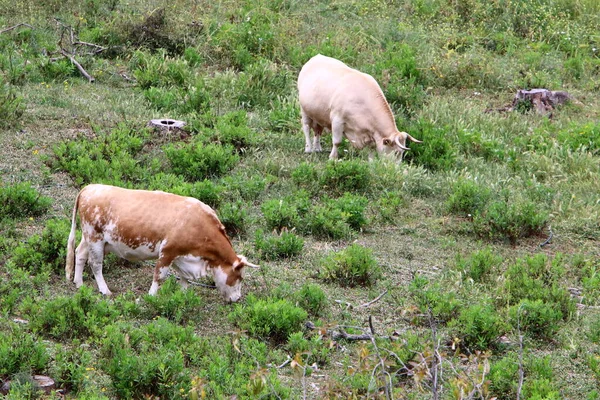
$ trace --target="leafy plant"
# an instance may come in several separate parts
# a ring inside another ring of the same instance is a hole
[[[227,202],[220,206],[218,212],[219,218],[221,222],[225,227],[228,234],[232,236],[240,235],[245,233],[247,229],[248,212],[245,203],[238,199],[237,201]]]
[[[283,231],[279,234],[274,234],[266,235],[262,230],[258,230],[255,235],[254,246],[264,260],[272,260],[288,258],[297,256],[301,253],[304,246],[304,240],[292,232],[287,231]]]
[[[364,192],[369,189],[371,181],[370,171],[368,166],[364,161],[352,159],[353,160],[347,160],[329,161],[326,166],[320,178],[321,187],[325,188],[335,194],[343,194],[347,192]]]
[[[491,190],[487,187],[475,181],[461,178],[452,185],[451,194],[446,202],[446,206],[449,211],[464,216],[473,215],[483,213],[491,197]]]
[[[202,140],[196,140],[188,144],[168,145],[164,147],[165,154],[170,162],[173,173],[181,175],[190,181],[202,180],[206,178],[217,177],[222,175],[231,170],[239,161],[239,157],[235,152],[233,146],[229,145],[222,146],[217,144],[206,143]]]
[[[495,347],[499,336],[503,333],[503,324],[501,315],[495,309],[489,301],[484,300],[479,303],[463,308],[457,318],[450,321],[449,326],[454,328],[456,337],[461,338],[461,345],[472,351],[477,350],[484,350]]]
[[[381,270],[376,260],[373,256],[371,250],[358,244],[354,244],[339,252],[330,254],[320,262],[319,278],[327,282],[335,282],[343,286],[372,286],[382,275]]]
[[[514,329],[519,329],[523,332],[528,334],[535,338],[542,339],[550,339],[556,334],[560,327],[559,323],[563,320],[563,314],[560,309],[555,309],[553,304],[548,304],[539,299],[535,300],[523,299],[517,304],[513,306],[509,309],[510,322]]]
[[[30,333],[15,325],[11,325],[10,329],[0,331],[0,376],[5,377],[21,372],[34,373],[41,373],[46,370],[49,357],[45,344],[39,340],[37,336]]]
[[[170,277],[160,287],[156,295],[144,295],[144,300],[146,303],[148,316],[152,318],[160,316],[178,323],[184,323],[197,314],[197,311],[201,303],[201,298],[193,289],[183,290],[177,282],[175,278]]]
[[[456,261],[456,268],[463,273],[465,278],[471,279],[475,282],[480,283],[490,282],[490,275],[494,270],[500,266],[503,260],[500,256],[495,254],[489,246],[483,249],[473,252],[468,257],[457,256]]]
[[[246,305],[236,304],[235,308],[229,315],[229,319],[242,329],[248,330],[249,334],[255,337],[272,339],[270,340],[280,343],[286,341],[291,334],[300,330],[302,322],[306,321],[307,313],[303,309],[295,306],[288,300],[282,299],[278,300],[266,299],[259,299],[251,294],[246,297]]]
[[[44,214],[50,207],[52,203],[52,199],[41,195],[38,190],[32,187],[30,183],[25,182],[9,185],[0,185],[0,219],[7,218],[14,218],[35,217]]]
[[[318,285],[309,283],[305,283],[301,288],[295,295],[298,300],[298,304],[304,309],[312,315],[316,316],[320,316],[324,310],[327,305],[327,299],[325,294],[322,288]]]

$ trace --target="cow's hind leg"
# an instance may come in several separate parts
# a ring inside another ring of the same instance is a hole
[[[311,140],[310,135],[311,123],[312,121],[306,114],[303,110],[301,110],[302,120],[302,127],[305,138],[305,153],[311,153],[313,150],[311,146]]]
[[[97,242],[88,245],[89,256],[88,259],[97,284],[100,292],[105,295],[110,295],[112,294],[107,285],[104,279],[102,271],[103,266],[104,250],[104,242]]]
[[[315,123],[313,127],[314,134],[313,139],[313,151],[316,152],[322,152],[321,142],[321,138],[323,130],[323,127]]]
[[[338,159],[338,147],[342,142],[344,135],[344,124],[342,119],[338,118],[334,118],[332,121],[332,150],[330,154],[329,159]]]
[[[83,270],[88,259],[89,253],[89,245],[85,238],[82,239],[76,250],[75,255],[75,270],[73,282],[75,283],[78,289],[83,283]]]
[[[151,295],[156,295],[160,285],[169,275],[169,268],[173,260],[173,256],[167,256],[163,253],[157,260],[156,263],[153,276],[153,281],[149,293]]]

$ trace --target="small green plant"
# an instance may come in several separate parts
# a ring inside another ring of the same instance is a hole
[[[49,197],[43,196],[28,182],[23,182],[10,185],[2,185],[0,182],[0,220],[4,218],[17,218],[34,217],[42,215],[50,208],[52,201]]]
[[[168,145],[164,147],[165,154],[170,162],[173,173],[181,175],[191,182],[208,178],[221,176],[232,169],[239,162],[239,158],[232,145],[221,145],[210,143],[205,143],[201,138],[188,144]]]
[[[465,216],[478,214],[484,212],[485,208],[491,197],[491,190],[487,187],[475,181],[462,178],[459,178],[452,186],[451,194],[446,202],[446,206],[449,212]]]
[[[106,299],[100,299],[98,294],[94,294],[94,289],[88,286],[82,286],[74,296],[60,296],[42,303],[30,304],[32,318],[30,323],[33,330],[45,336],[60,340],[66,340],[70,338],[84,338],[102,334],[104,327],[119,315],[119,311]]]
[[[493,239],[502,239],[507,240],[514,244],[520,238],[532,236],[540,233],[547,223],[549,216],[544,207],[539,207],[537,204],[527,200],[518,200],[500,200],[491,202],[485,211],[481,213],[476,213],[473,217],[474,229],[479,235]]]
[[[517,304],[511,307],[509,311],[510,322],[514,329],[520,329],[520,331],[527,334],[536,339],[551,339],[558,331],[560,327],[559,323],[563,320],[563,315],[560,309],[555,309],[555,304],[548,304],[539,299],[535,300],[523,299]]]
[[[371,179],[370,170],[368,164],[363,161],[355,159],[345,160],[329,161],[321,175],[320,180],[320,186],[335,194],[343,194],[347,192],[356,192],[365,193],[370,187]]]
[[[394,190],[395,191],[386,191],[378,198],[374,207],[375,214],[374,218],[382,223],[387,223],[392,224],[402,216],[406,210],[407,202],[402,194],[398,191]]]
[[[502,318],[489,301],[484,300],[479,303],[463,308],[457,318],[450,321],[449,326],[455,330],[455,336],[462,340],[460,344],[471,351],[478,350],[484,350],[495,347],[498,338],[503,332]]]
[[[69,390],[76,393],[84,389],[86,382],[86,377],[89,373],[92,357],[90,353],[78,340],[74,340],[71,346],[57,345],[56,352],[54,356],[54,361],[53,376],[58,386]]]
[[[455,167],[456,159],[455,151],[450,143],[448,135],[447,128],[437,127],[431,123],[421,120],[414,126],[409,128],[411,135],[416,138],[424,142],[411,147],[411,151],[405,153],[405,157],[406,161],[414,163],[432,171],[444,171],[449,170]]]
[[[248,221],[248,213],[245,202],[239,200],[228,202],[221,205],[218,210],[218,215],[221,222],[225,227],[227,232],[230,236],[236,236],[245,234],[247,229]]]
[[[255,337],[272,339],[272,341],[281,343],[286,341],[291,334],[300,330],[303,322],[307,319],[307,313],[303,309],[293,305],[289,300],[283,299],[276,300],[268,299],[259,299],[251,294],[247,296],[246,305],[236,304],[235,309],[229,315],[230,320],[242,329],[248,330],[249,334]]]
[[[301,218],[296,203],[290,199],[287,198],[283,199],[273,199],[265,201],[260,207],[266,222],[267,228],[271,230],[291,229],[300,225]]]
[[[381,269],[372,254],[371,250],[358,244],[354,244],[339,252],[332,253],[321,261],[320,266],[319,278],[327,282],[335,282],[343,286],[347,286],[351,287],[358,286],[372,286],[382,275]]]
[[[178,323],[185,323],[198,313],[198,309],[201,304],[201,298],[191,288],[187,290],[182,289],[174,277],[170,277],[160,287],[158,293],[154,296],[148,294],[144,296],[148,311],[147,310],[148,317],[152,318],[160,316]]]
[[[291,177],[293,182],[300,188],[306,190],[310,193],[315,193],[320,189],[318,169],[314,163],[305,162],[302,163],[291,172]]]
[[[334,207],[340,210],[344,216],[344,220],[353,230],[358,231],[368,223],[366,216],[364,214],[369,200],[364,196],[349,194],[351,193],[346,193],[341,197],[331,201]]]
[[[292,232],[287,231],[283,231],[279,234],[274,234],[266,235],[262,230],[258,230],[255,235],[254,246],[257,252],[259,252],[261,258],[265,260],[272,260],[289,258],[297,256],[301,253],[304,246],[304,240]]]
[[[578,150],[584,150],[596,155],[600,150],[600,123],[591,123],[591,122],[584,125],[577,125],[573,124],[571,127],[562,130],[558,132],[557,137],[558,141],[563,145],[575,151]]]
[[[489,376],[490,380],[490,392],[498,397],[498,399],[507,400],[514,399],[518,389],[518,377],[519,365],[516,353],[509,353],[509,354],[491,363]]]
[[[312,315],[319,317],[321,315],[327,305],[327,298],[322,288],[318,285],[309,283],[305,283],[295,295],[297,301],[300,306]]]
[[[46,225],[41,235],[37,234],[33,235],[25,242],[21,243],[13,250],[10,261],[15,266],[37,273],[47,268],[56,274],[60,274],[64,273],[64,262],[66,255],[66,243],[69,235],[71,224],[67,219],[51,219],[46,222]]]
[[[5,127],[17,120],[21,117],[24,111],[24,107],[23,98],[18,94],[16,92],[13,86],[4,82],[4,78],[0,77],[0,113],[3,117],[0,121],[0,126]]]
[[[193,197],[205,203],[213,208],[217,208],[221,205],[222,197],[223,187],[208,179],[191,183],[183,183],[173,187],[169,191],[179,195]]]
[[[6,330],[0,331],[0,376],[5,377],[21,372],[36,373],[41,373],[46,370],[49,357],[45,345],[37,336],[27,332],[19,326],[11,325],[10,329]]]
[[[418,313],[413,322],[427,326],[432,322],[440,322],[445,323],[456,317],[461,310],[461,302],[457,297],[455,292],[437,282],[431,282],[427,277],[420,275],[415,275],[409,286],[409,292],[412,303],[416,306]]]
[[[459,255],[456,257],[456,268],[463,273],[464,279],[470,279],[477,283],[484,283],[490,281],[490,274],[501,265],[503,259],[494,253],[490,247],[487,247],[482,250],[475,251],[465,258]]]
[[[251,147],[257,145],[257,139],[256,135],[248,126],[248,120],[246,112],[242,111],[236,111],[224,115],[220,117],[216,124],[213,137],[215,141],[222,145],[232,145],[238,153],[244,153]]]

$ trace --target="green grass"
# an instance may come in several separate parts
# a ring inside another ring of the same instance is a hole
[[[0,379],[14,379],[14,398],[35,396],[27,375],[34,373],[52,375],[70,398],[166,397],[171,398],[387,398],[414,398],[431,398],[433,380],[427,373],[435,347],[444,362],[439,388],[444,399],[462,388],[484,398],[515,398],[518,388],[519,335],[523,335],[524,398],[598,398],[598,320],[600,213],[600,103],[597,99],[600,77],[600,7],[595,0],[525,0],[509,2],[418,0],[300,1],[296,0],[194,1],[0,1],[0,29],[27,23],[0,34],[0,301],[3,362]],[[104,274],[115,296],[107,300],[96,295],[91,271],[84,273],[85,288],[78,292],[61,273],[71,210],[79,188],[93,181],[194,196],[214,207],[231,236],[236,251],[262,267],[246,271],[241,304],[225,305],[216,291],[196,286],[183,293],[171,280],[156,299],[146,298],[152,267],[108,257]],[[323,134],[324,153],[305,155],[295,80],[302,65],[316,53],[332,56],[375,77],[390,103],[399,128],[425,142],[412,145],[402,165],[383,159],[368,161],[368,153],[343,143],[340,162],[327,161],[332,136]],[[537,87],[569,91],[579,101],[557,108],[549,119],[524,108],[512,113],[484,112],[510,103],[517,89]],[[150,119],[169,117],[187,121],[185,131],[153,131],[146,126]],[[370,332],[371,320],[377,341],[332,341],[327,330],[357,334]],[[90,85],[69,60],[60,57],[59,47],[71,52],[96,82]],[[87,54],[99,47],[71,44],[71,27],[75,38],[105,48],[99,55]],[[303,327],[307,319],[319,327],[311,332]],[[489,387],[473,386],[489,378]],[[551,242],[539,248],[552,232]]]

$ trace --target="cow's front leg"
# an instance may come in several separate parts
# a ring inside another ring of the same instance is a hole
[[[329,159],[333,160],[338,158],[338,147],[342,142],[344,135],[344,124],[342,120],[338,118],[334,118],[332,122],[332,150],[330,154]]]
[[[88,259],[97,284],[100,292],[105,295],[110,295],[112,294],[107,285],[103,277],[102,268],[103,268],[104,248],[104,242],[96,242],[88,246],[89,255]],[[76,269],[77,272],[77,266]]]
[[[160,285],[169,275],[169,269],[172,262],[173,258],[162,254],[158,259],[156,263],[153,276],[153,281],[149,293],[151,295],[156,295]]]
[[[313,151],[316,152],[322,152],[321,142],[321,138],[323,130],[323,127],[319,125],[315,126],[317,127],[313,127],[314,134],[313,141]]]

